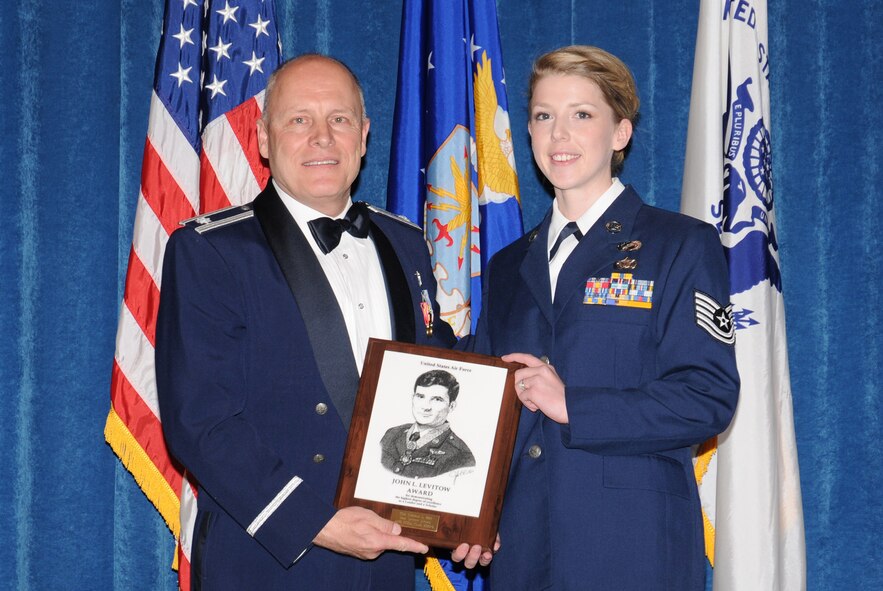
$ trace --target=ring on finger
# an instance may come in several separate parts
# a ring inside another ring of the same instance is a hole
[[[525,385],[524,379],[521,379],[518,383],[518,385],[521,390],[521,391],[525,391],[527,388],[526,383]]]

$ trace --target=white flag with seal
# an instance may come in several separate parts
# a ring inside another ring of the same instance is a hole
[[[729,265],[732,311],[736,326],[736,355],[742,386],[735,416],[728,430],[718,437],[716,452],[711,444],[699,447],[696,468],[706,526],[706,549],[714,570],[713,591],[769,590],[800,591],[806,589],[805,540],[788,363],[783,296],[775,222],[770,133],[769,55],[766,0],[701,0],[695,57],[681,211],[717,226]]]

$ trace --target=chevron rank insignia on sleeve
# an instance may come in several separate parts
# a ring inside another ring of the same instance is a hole
[[[697,325],[703,329],[716,339],[727,344],[735,344],[735,325],[732,312],[732,304],[728,304],[725,308],[712,297],[698,290],[694,290],[695,318]]]

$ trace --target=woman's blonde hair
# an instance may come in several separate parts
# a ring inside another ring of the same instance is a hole
[[[636,127],[640,103],[633,75],[627,66],[619,58],[597,47],[582,45],[574,45],[560,48],[542,55],[534,62],[529,83],[529,104],[531,103],[536,84],[541,78],[551,75],[572,75],[584,77],[594,82],[600,89],[606,101],[613,111],[616,124],[626,118]],[[611,170],[614,175],[620,170],[631,142],[621,150],[614,152],[611,163]]]

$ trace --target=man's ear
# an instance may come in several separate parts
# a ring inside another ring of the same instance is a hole
[[[362,125],[361,152],[361,156],[364,157],[366,153],[367,149],[367,138],[370,127],[370,119],[366,116],[362,121]]]
[[[264,118],[259,118],[256,123],[257,137],[258,138],[259,152],[264,159],[269,159],[268,140],[268,134],[267,123]]]

